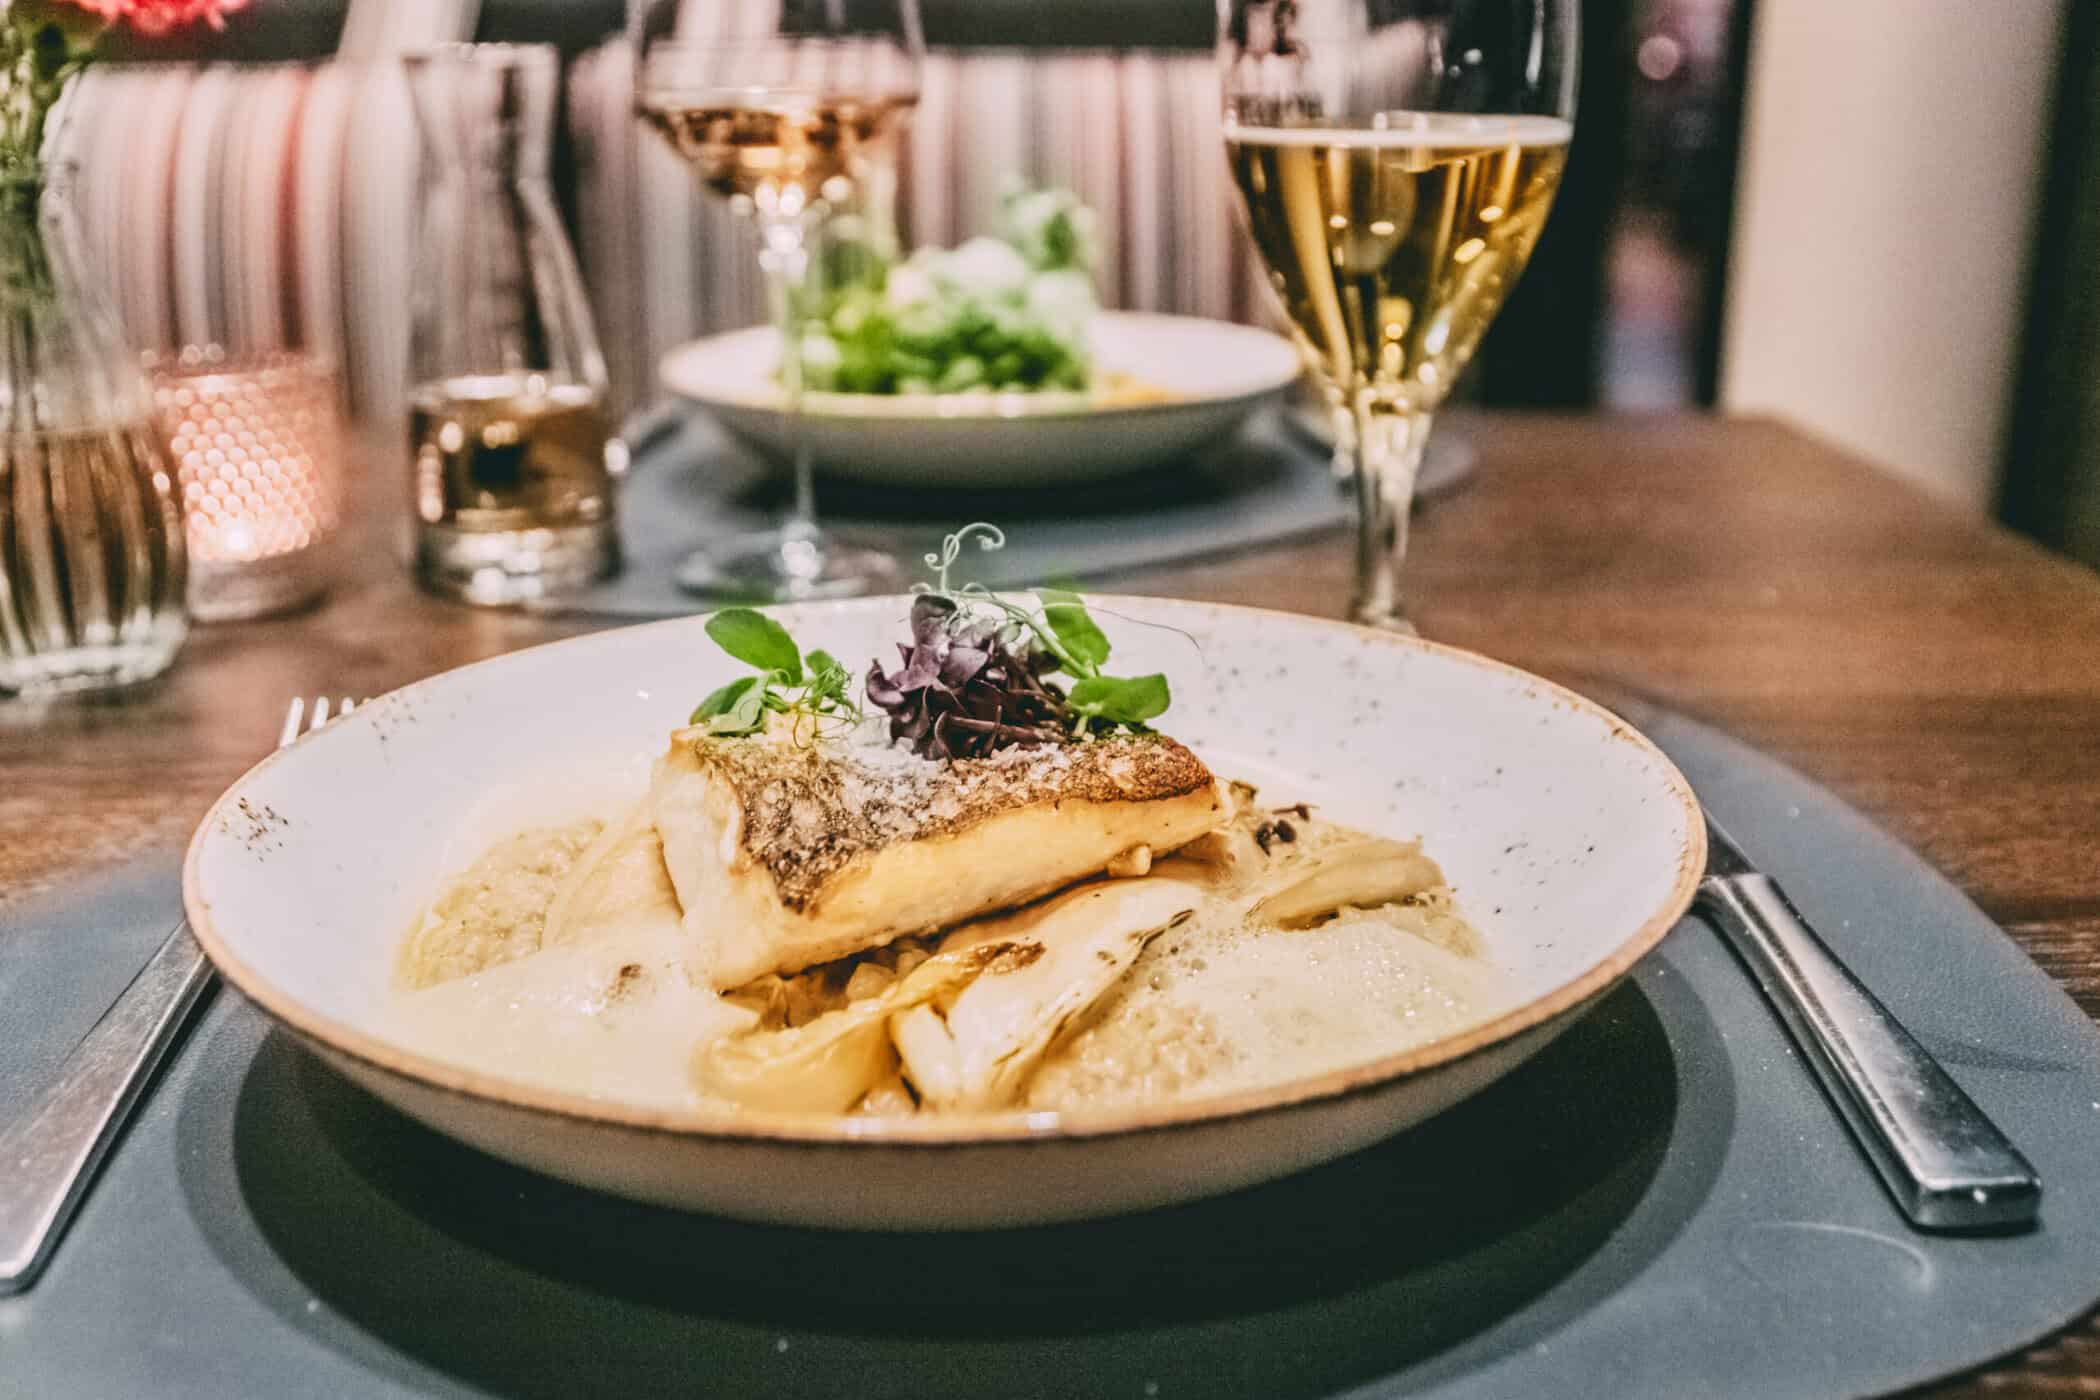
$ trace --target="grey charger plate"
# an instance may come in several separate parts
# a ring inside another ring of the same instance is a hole
[[[31,1294],[0,1301],[0,1394],[8,1397],[689,1394],[1282,1396],[1330,1394],[1830,1396],[1890,1391],[1985,1362],[2072,1320],[2100,1296],[2100,1036],[2073,1004],[1958,892],[1816,785],[1708,729],[1662,715],[1646,724],[1725,824],[1786,883],[1803,910],[2033,1158],[2047,1182],[2041,1229],[2002,1237],[1931,1237],[1908,1232],[1733,957],[1704,925],[1686,921],[1594,1013],[1507,1080],[1423,1127],[1339,1163],[1229,1197],[1119,1220],[980,1236],[857,1236],[742,1225],[623,1204],[503,1165],[417,1127],[339,1079],[232,994],[220,995],[109,1165],[47,1276]],[[172,857],[0,926],[0,1114],[16,1110],[25,1073],[55,1062],[176,917]]]

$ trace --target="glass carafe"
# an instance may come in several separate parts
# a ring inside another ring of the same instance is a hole
[[[47,184],[42,166],[11,161],[0,172],[0,694],[29,697],[112,688],[150,678],[168,667],[186,635],[186,552],[181,504],[141,362],[126,345],[113,311],[87,271],[61,180]]]
[[[578,589],[618,567],[613,491],[626,459],[608,414],[606,373],[583,284],[548,182],[549,145],[559,81],[558,55],[546,46],[449,45],[416,55],[408,66],[425,148],[425,203],[416,270],[409,410],[418,577],[428,588],[480,604],[514,604]]]

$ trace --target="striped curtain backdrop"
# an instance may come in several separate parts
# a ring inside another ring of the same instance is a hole
[[[472,36],[479,0],[353,0],[336,60],[322,65],[133,65],[90,69],[69,98],[50,156],[71,170],[83,234],[133,344],[154,350],[209,343],[251,352],[295,348],[331,355],[341,367],[352,410],[377,417],[402,411],[408,336],[408,283],[419,175],[418,139],[397,55],[420,46]]]
[[[406,374],[408,291],[419,174],[416,131],[397,55],[420,45],[472,35],[474,0],[357,0],[335,61],[319,65],[111,67],[89,72],[72,100],[53,156],[74,166],[81,225],[134,343],[157,349],[210,341],[244,349],[302,348],[332,354],[342,366],[353,413],[380,419],[400,413]],[[1219,134],[1215,79],[1209,55],[1175,51],[937,50],[932,54],[899,174],[899,216],[907,243],[953,244],[992,225],[1003,183],[1013,175],[1073,188],[1102,214],[1106,252],[1100,285],[1108,305],[1235,319],[1268,316],[1251,250],[1235,225]],[[765,304],[748,232],[719,200],[701,194],[684,165],[634,119],[635,57],[623,40],[583,53],[569,69],[566,119],[577,160],[577,241],[620,406],[651,400],[657,358],[681,340],[761,321]]]

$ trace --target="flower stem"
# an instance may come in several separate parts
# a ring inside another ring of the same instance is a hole
[[[92,62],[93,50],[109,23],[87,9],[50,0],[12,0],[0,22],[0,118],[0,176],[18,179],[40,173],[42,148],[50,114],[71,81]]]

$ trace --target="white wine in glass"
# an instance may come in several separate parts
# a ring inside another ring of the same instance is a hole
[[[779,529],[703,547],[680,566],[678,582],[699,595],[767,601],[846,596],[891,584],[896,566],[886,554],[849,547],[823,533],[816,521],[813,465],[802,431],[802,321],[812,300],[815,243],[828,216],[858,200],[879,166],[889,165],[918,91],[918,62],[923,49],[915,0],[713,0],[704,7],[666,0],[644,7],[635,33],[640,56],[638,112],[692,168],[700,185],[750,217],[780,345],[779,372],[794,478],[793,505]]]
[[[1400,590],[1413,482],[1434,414],[1465,368],[1537,242],[1561,179],[1571,135],[1573,3],[1447,3],[1401,0],[1220,0],[1226,148],[1251,233],[1291,327],[1338,418],[1338,437],[1353,450],[1359,517],[1357,581],[1351,614],[1360,621],[1409,630]]]

